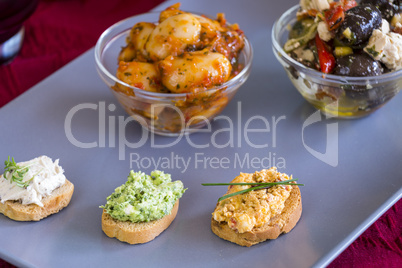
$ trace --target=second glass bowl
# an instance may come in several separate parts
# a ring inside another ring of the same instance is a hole
[[[298,5],[291,8],[282,15],[275,23],[272,30],[272,38],[273,50],[275,55],[284,68],[290,80],[296,88],[306,100],[323,113],[331,117],[344,118],[359,118],[370,114],[377,110],[390,100],[399,92],[402,87],[402,69],[377,76],[367,77],[349,77],[325,74],[305,66],[293,59],[283,50],[283,46],[288,39],[289,29],[296,21],[296,14],[299,7]]]

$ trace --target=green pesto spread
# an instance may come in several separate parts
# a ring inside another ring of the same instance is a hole
[[[126,183],[116,188],[113,194],[107,197],[107,203],[102,207],[113,218],[120,221],[143,222],[147,222],[159,219],[166,215],[170,214],[173,207],[177,200],[181,197],[185,190],[181,181],[177,180],[172,182],[170,173],[169,175],[157,170],[152,172],[150,176],[144,173],[131,171],[129,175]]]

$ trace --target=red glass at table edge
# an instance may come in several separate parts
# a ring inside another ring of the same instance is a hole
[[[163,0],[133,1],[129,2],[122,0],[111,1],[101,0],[88,0],[84,1],[76,0],[67,1],[41,0],[35,12],[25,23],[25,40],[20,53],[10,65],[0,66],[0,108],[87,50],[94,46],[99,36],[107,27],[124,18],[147,11],[160,4]],[[401,267],[402,261],[402,199],[395,204],[327,267]],[[12,265],[0,259],[0,267],[13,267]],[[40,40],[47,40],[41,43]]]

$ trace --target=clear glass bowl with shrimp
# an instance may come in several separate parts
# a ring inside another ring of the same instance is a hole
[[[95,47],[95,59],[98,72],[100,76],[125,110],[130,115],[145,128],[157,134],[171,136],[175,136],[195,132],[208,124],[210,120],[221,112],[248,78],[250,72],[253,55],[252,46],[237,24],[227,24],[223,13],[218,14],[216,19],[201,15],[180,10],[180,5],[176,4],[161,12],[147,13],[131,17],[117,23],[108,28],[100,37]]]

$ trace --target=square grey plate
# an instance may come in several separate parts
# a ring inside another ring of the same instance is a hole
[[[70,205],[59,213],[38,222],[17,222],[0,215],[0,257],[18,266],[39,267],[110,267],[135,265],[149,267],[238,267],[299,267],[324,266],[334,258],[385,211],[402,196],[402,182],[400,175],[402,160],[402,120],[401,95],[397,96],[384,107],[370,116],[356,120],[322,120],[309,125],[308,118],[316,112],[296,91],[272,53],[270,35],[273,22],[287,9],[294,5],[297,1],[182,1],[182,9],[208,14],[225,13],[228,21],[238,23],[254,46],[254,60],[250,77],[221,115],[211,123],[211,130],[177,138],[155,136],[144,130],[135,122],[121,123],[128,117],[96,73],[93,52],[90,50],[0,110],[0,160],[10,155],[18,161],[28,160],[43,154],[59,160],[68,179],[75,184],[75,191]],[[302,187],[303,213],[299,222],[290,233],[249,248],[241,247],[220,239],[210,231],[210,218],[218,197],[227,192],[224,187],[203,187],[200,183],[230,181],[241,172],[253,172],[277,164],[279,171],[291,174],[307,186]],[[183,181],[188,189],[181,200],[178,215],[170,227],[152,242],[141,245],[129,245],[107,237],[101,230],[101,206],[113,189],[125,182],[130,169],[148,173],[155,169],[160,169]],[[168,0],[156,9],[160,10],[175,2]]]

